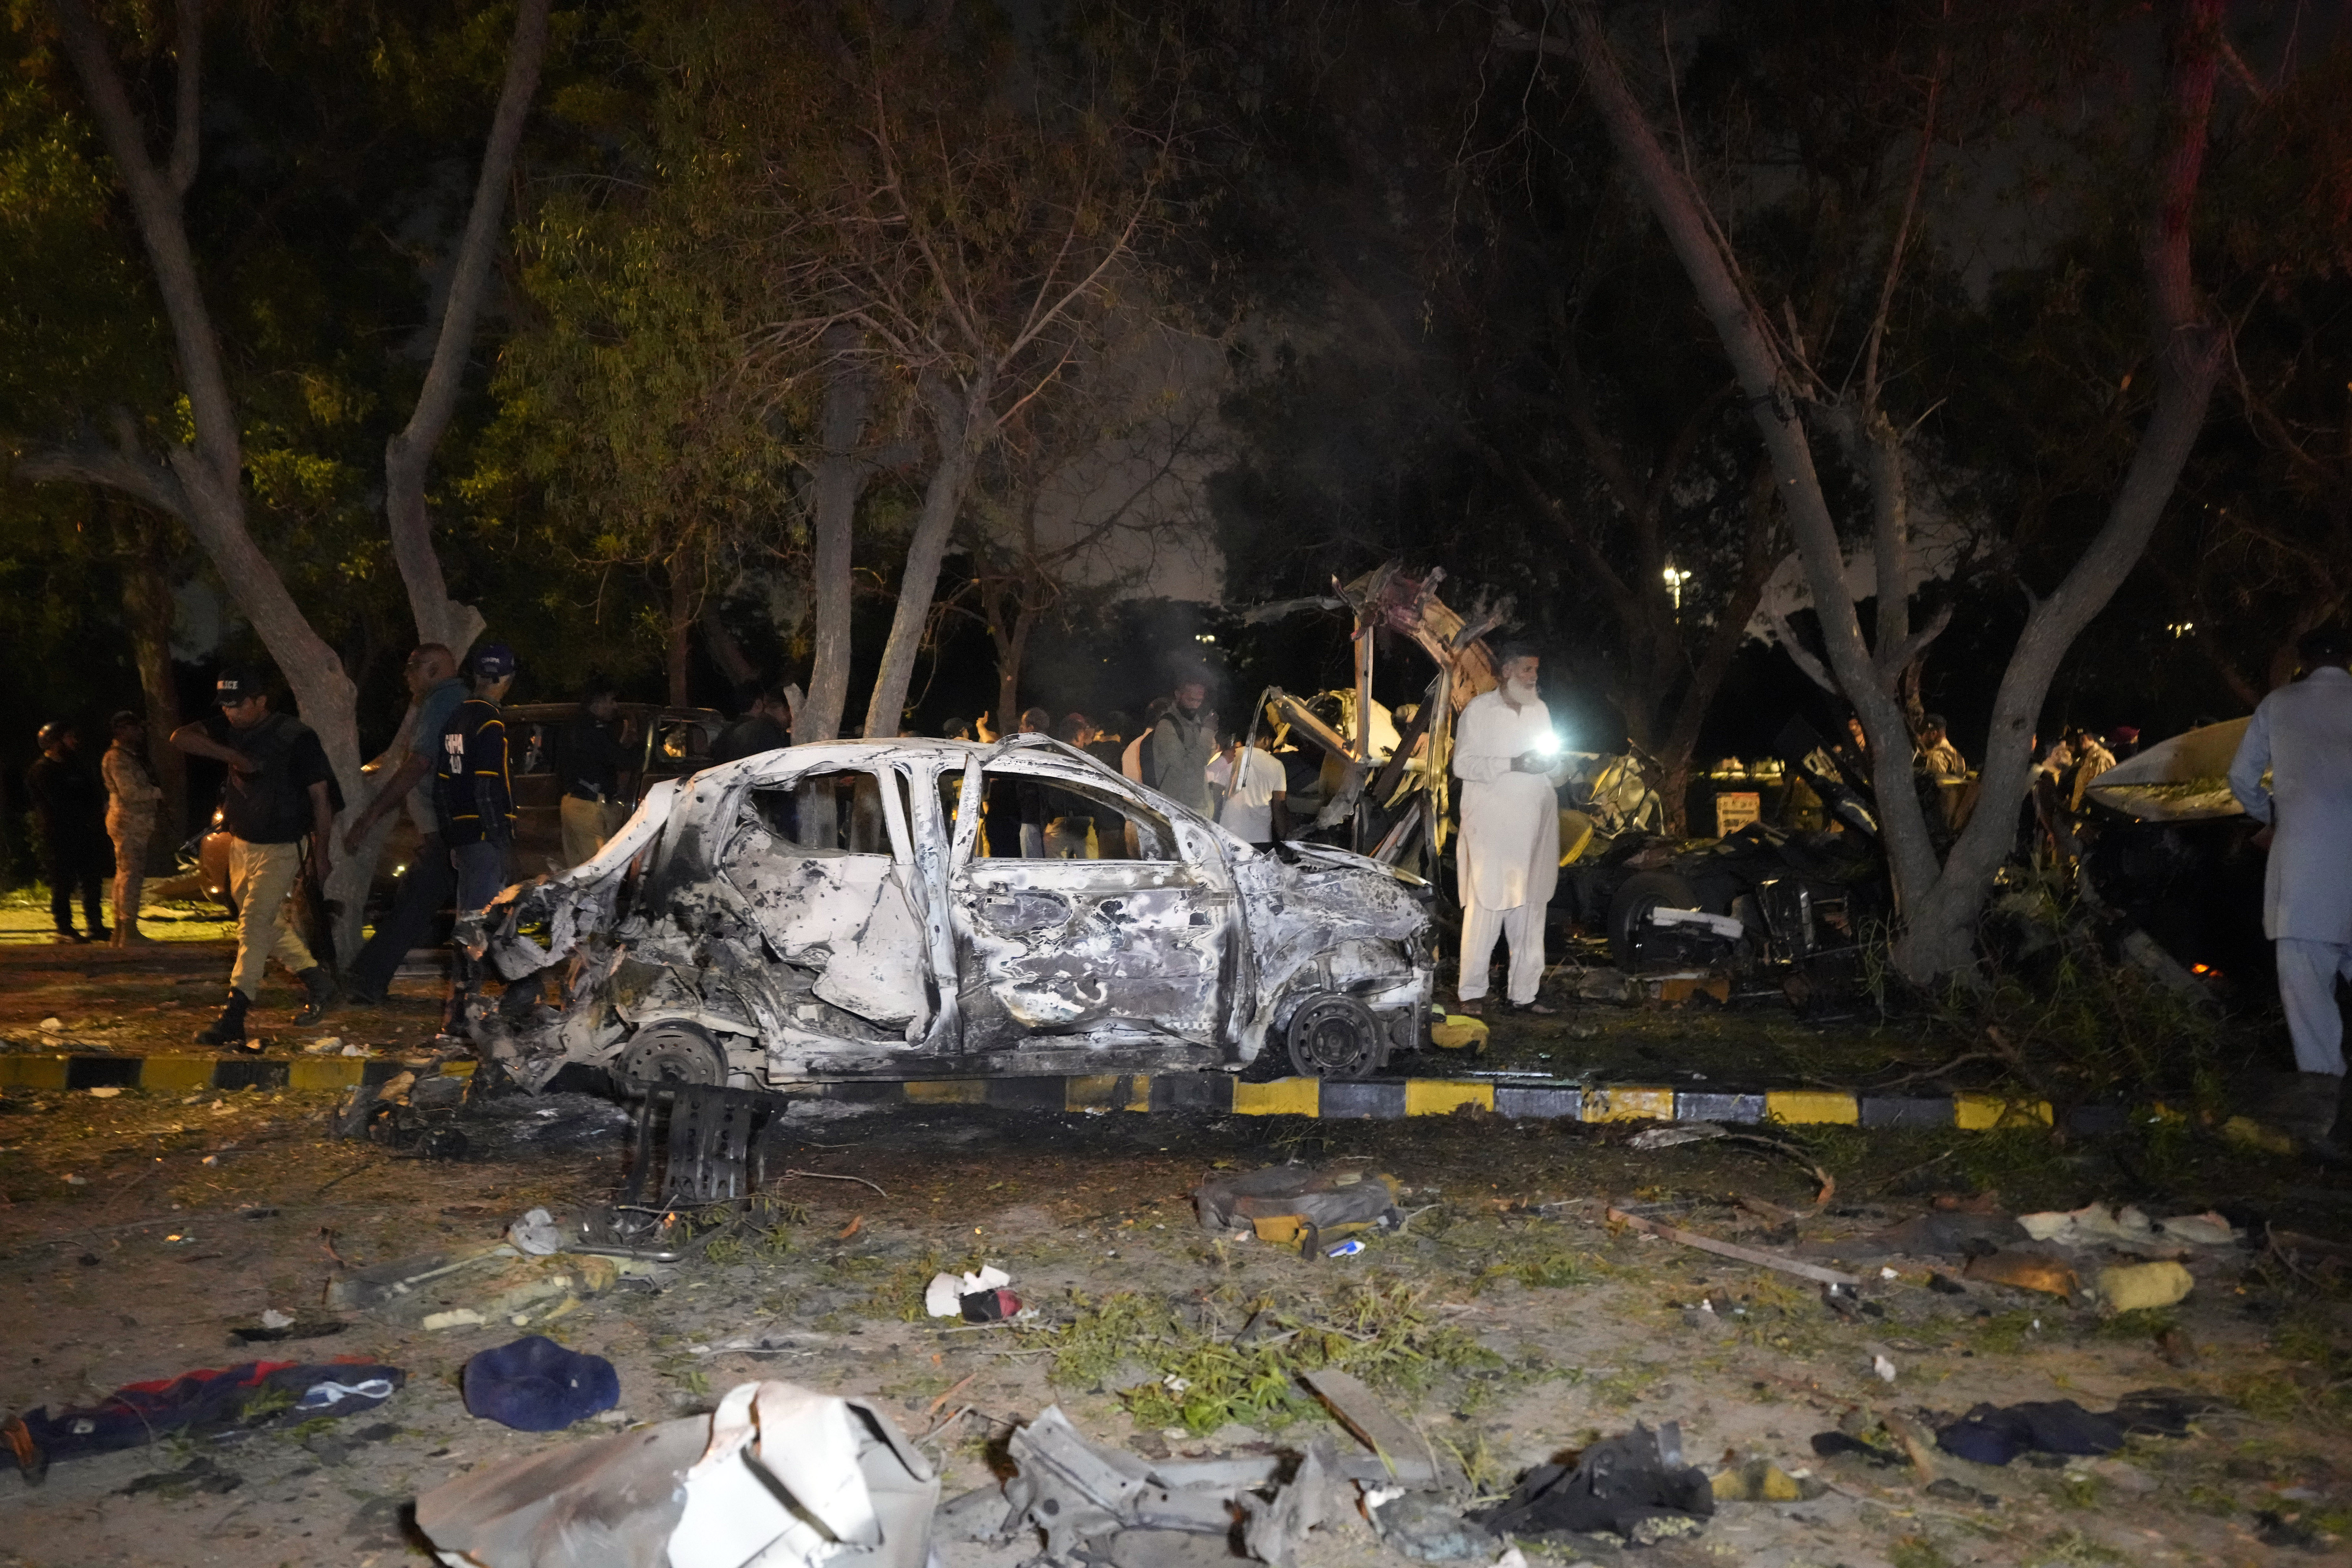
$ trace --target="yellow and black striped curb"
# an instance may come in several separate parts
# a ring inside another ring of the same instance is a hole
[[[867,1103],[925,1105],[963,1104],[1041,1111],[1206,1112],[1339,1120],[1397,1120],[1468,1111],[1515,1119],[1552,1119],[1593,1123],[1636,1121],[1845,1125],[1869,1129],[1989,1129],[2052,1125],[2054,1111],[2047,1102],[1978,1093],[1921,1097],[1813,1089],[1738,1091],[1593,1084],[1553,1079],[1419,1079],[1346,1082],[1297,1078],[1250,1083],[1213,1071],[843,1082],[811,1085],[793,1091]],[[0,1057],[0,1087],[63,1092],[109,1087],[180,1093],[247,1089],[341,1090],[363,1082],[383,1082],[404,1068],[396,1059],[330,1057],[278,1058],[179,1056],[15,1055]],[[2116,1131],[2126,1124],[2120,1106],[2082,1106],[2068,1112],[2068,1128],[2078,1134]],[[451,1062],[444,1073],[470,1073],[471,1062]]]

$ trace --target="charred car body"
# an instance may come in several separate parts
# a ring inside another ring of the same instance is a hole
[[[1797,720],[1783,729],[1773,748],[1790,772],[1820,796],[1833,824],[1823,831],[1800,831],[1756,823],[1723,838],[1671,838],[1656,832],[1661,813],[1627,759],[1603,759],[1596,773],[1570,783],[1577,831],[1563,830],[1563,844],[1571,847],[1554,900],[1554,911],[1572,926],[1606,933],[1612,960],[1624,970],[1754,963],[1787,966],[1856,949],[1865,927],[1892,914],[1892,899],[1869,786],[1853,760],[1827,746],[1811,727]]]
[[[1179,805],[1043,736],[993,744],[915,740],[823,743],[770,752],[658,785],[597,858],[561,876],[509,889],[487,914],[483,941],[509,980],[561,979],[562,1000],[513,1025],[491,1012],[475,1024],[477,1044],[534,1089],[571,1061],[607,1067],[626,1084],[697,1083],[762,1088],[809,1080],[1244,1068],[1265,1059],[1316,1076],[1362,1077],[1423,1039],[1433,984],[1429,919],[1412,879],[1357,855],[1310,845],[1258,852]],[[1003,855],[1018,833],[982,832],[986,810],[1056,822],[1046,842],[1087,847],[1067,858]]]

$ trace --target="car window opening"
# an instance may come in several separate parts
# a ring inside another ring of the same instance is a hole
[[[879,782],[873,773],[859,769],[806,774],[784,787],[751,791],[750,806],[762,826],[786,847],[801,853],[890,856],[891,847]]]
[[[1048,859],[1103,859],[1171,862],[1179,859],[1172,830],[1165,818],[1108,790],[1069,783],[1009,768],[991,768],[983,771],[982,819],[974,856],[994,858]],[[941,815],[952,826],[958,821],[963,781],[961,773],[941,773]]]

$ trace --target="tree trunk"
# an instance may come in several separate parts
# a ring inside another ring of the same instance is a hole
[[[441,642],[461,657],[486,624],[478,609],[451,600],[433,542],[425,489],[432,458],[454,415],[464,367],[488,288],[491,264],[523,124],[545,55],[550,0],[520,0],[506,73],[467,220],[455,259],[433,358],[409,424],[387,440],[385,458],[387,520],[393,553],[404,578],[420,642]]]
[[[688,569],[681,560],[675,559],[670,563],[667,647],[666,651],[667,702],[670,707],[682,708],[688,705],[691,628],[696,617],[694,595]]]
[[[866,714],[866,733],[868,738],[896,736],[901,729],[916,659],[929,618],[947,547],[974,471],[992,389],[991,374],[982,370],[961,391],[935,380],[924,390],[935,424],[939,451],[908,552],[890,632]]]
[[[705,600],[699,616],[705,647],[712,661],[737,694],[751,691],[761,683],[761,674],[751,664],[722,616],[717,595]]]
[[[874,373],[857,355],[861,337],[852,327],[837,326],[827,331],[828,377],[821,416],[822,450],[814,475],[812,529],[814,616],[812,660],[806,700],[794,719],[793,740],[797,743],[837,739],[846,700],[852,662],[853,556],[855,513],[872,465],[857,451],[874,397]]]
[[[162,566],[163,529],[150,517],[123,518],[118,511],[115,523],[121,556],[123,605],[144,701],[148,759],[163,796],[156,833],[150,846],[150,871],[168,870],[174,852],[187,835],[185,757],[168,739],[181,724],[170,649],[175,606],[171,584]]]
[[[1771,335],[1758,322],[1687,178],[1662,146],[1623,79],[1589,3],[1571,12],[1572,48],[1615,150],[1664,230],[1731,362],[1768,452],[1813,595],[1832,672],[1861,720],[1874,754],[1873,778],[1897,909],[1896,967],[1919,983],[1970,966],[1974,921],[2010,841],[2009,812],[2021,796],[2031,767],[2030,734],[2059,662],[2084,624],[2105,605],[2144,550],[2198,436],[2221,363],[2224,340],[2204,321],[2189,272],[2189,226],[2203,156],[2215,72],[2221,0],[2188,0],[2187,24],[2174,42],[2172,114],[2159,180],[2159,209],[2146,251],[2154,309],[2159,383],[2156,407],[2101,531],[2049,596],[2036,603],[2000,681],[1983,774],[1982,804],[1946,860],[1938,866],[1910,776],[1910,733],[1892,684],[1904,661],[1878,649],[1895,667],[1883,674],[1863,637],[1854,600],[1844,585],[1843,552],[1790,386]]]
[[[987,605],[989,630],[997,654],[998,684],[996,729],[1000,734],[1011,734],[1021,729],[1020,681],[1027,647],[1038,615],[1037,606],[1026,593],[1017,588],[1010,595],[1013,612],[1009,624],[1003,615],[1006,595],[1000,590]]]

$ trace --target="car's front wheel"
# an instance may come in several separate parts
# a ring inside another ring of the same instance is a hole
[[[1378,1016],[1359,1000],[1344,994],[1328,994],[1309,998],[1292,1015],[1286,1036],[1294,1070],[1301,1076],[1318,1079],[1347,1079],[1366,1078],[1381,1066],[1386,1034]]]

